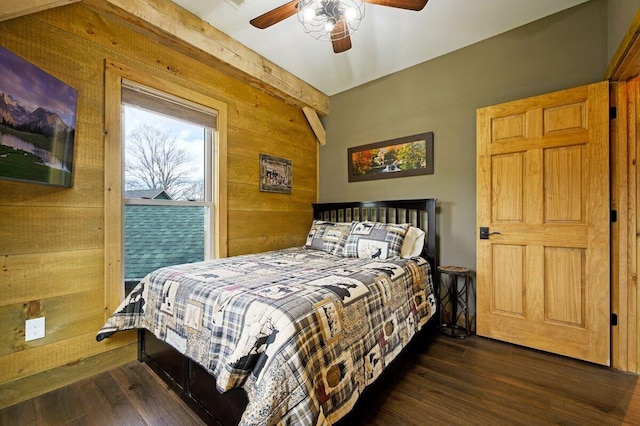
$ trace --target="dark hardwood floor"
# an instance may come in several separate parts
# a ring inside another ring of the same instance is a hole
[[[468,339],[457,340],[442,336],[420,335],[363,396],[352,413],[339,422],[340,426],[355,425],[533,425],[557,424],[566,425],[640,425],[640,387],[639,376],[554,355],[474,336]],[[0,425],[201,425],[199,418],[144,364],[134,362],[19,404],[0,410]]]

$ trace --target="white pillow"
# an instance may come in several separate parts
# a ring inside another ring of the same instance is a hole
[[[406,258],[404,259],[420,256],[422,252],[424,244],[426,233],[422,230],[418,228],[411,226],[407,232],[404,239],[400,254],[401,258]]]

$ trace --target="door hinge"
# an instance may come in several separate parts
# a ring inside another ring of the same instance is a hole
[[[610,107],[610,119],[616,119],[617,117],[617,108],[615,107]]]
[[[618,324],[618,317],[616,313],[611,313],[611,326],[617,326]]]
[[[610,219],[611,222],[613,223],[617,222],[617,210],[611,210]]]

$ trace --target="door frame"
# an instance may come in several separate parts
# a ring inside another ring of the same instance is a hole
[[[638,93],[638,79],[632,80],[640,74],[640,9],[636,14],[609,65],[604,77],[611,82],[610,91],[610,105],[616,108],[615,118],[610,121],[611,197],[611,209],[617,212],[617,220],[611,224],[611,310],[617,317],[617,325],[611,325],[611,354],[612,366],[617,369],[640,374],[640,354],[638,346],[640,327],[638,314],[640,303],[637,285],[638,266],[638,254],[637,245],[639,241],[640,224],[637,220],[637,212],[639,208],[638,185],[639,176],[636,164],[638,152],[638,96],[629,96]]]

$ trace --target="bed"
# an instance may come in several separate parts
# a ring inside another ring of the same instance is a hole
[[[163,378],[208,424],[333,424],[351,410],[361,392],[377,378],[424,325],[436,316],[437,296],[434,286],[436,266],[436,199],[313,204],[314,221],[305,246],[269,252],[161,268],[145,277],[131,292],[98,333],[97,339],[101,340],[120,330],[139,329],[139,357]],[[424,243],[407,248],[408,235],[419,229],[425,230]]]

